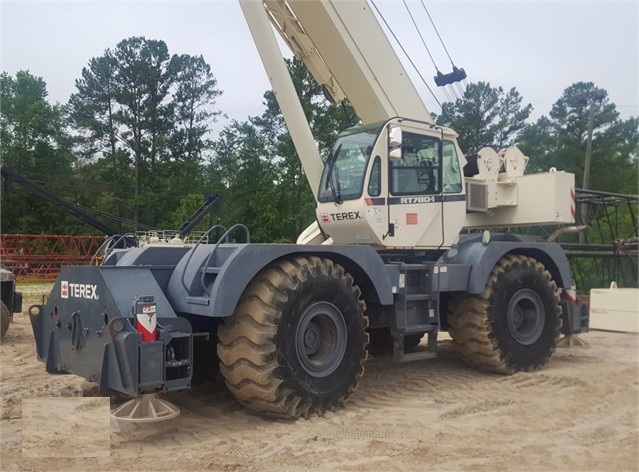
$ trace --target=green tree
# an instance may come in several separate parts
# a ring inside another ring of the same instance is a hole
[[[486,145],[500,148],[506,147],[514,143],[519,132],[524,126],[532,110],[532,104],[522,105],[522,98],[517,90],[513,87],[506,94],[501,87],[494,88],[487,82],[470,83],[466,88],[462,97],[452,102],[445,102],[442,106],[442,113],[435,118],[437,124],[453,128],[459,135],[458,141],[463,151],[478,150]]]
[[[527,173],[545,172],[556,165],[555,158],[555,151],[558,145],[558,138],[553,132],[553,125],[548,117],[542,116],[534,124],[526,124],[519,134],[517,145],[530,159],[526,169]]]
[[[90,168],[82,169],[86,179],[101,182],[109,182],[114,189],[132,182],[129,170],[130,154],[129,149],[123,149],[119,142],[122,131],[115,117],[117,106],[117,91],[115,76],[117,63],[111,51],[107,50],[103,56],[91,59],[87,67],[83,68],[81,78],[75,81],[77,92],[71,95],[69,102],[71,125],[82,132],[78,136],[76,149],[87,162],[95,161],[95,156],[101,156],[101,162],[96,164],[96,171],[93,176]],[[107,206],[101,208],[122,218],[128,213],[125,209],[129,201],[124,194],[112,193]],[[102,204],[107,203],[102,198]]]
[[[588,188],[598,191],[627,194],[636,194],[638,186],[639,166],[639,118],[620,119],[615,105],[610,102],[607,92],[590,82],[578,82],[566,88],[559,99],[554,103],[548,117],[543,116],[534,123],[526,126],[519,136],[519,147],[530,157],[527,172],[547,171],[551,167],[574,173],[576,187],[582,188],[590,118],[592,112],[592,138],[591,169]],[[586,216],[586,221],[579,221],[588,225],[585,233],[579,237],[579,241],[593,244],[614,245],[616,240],[636,236],[636,207],[624,206],[614,207],[590,206],[588,213],[581,207],[577,217]],[[636,266],[629,257],[603,261],[598,257],[586,258],[572,258],[574,275],[581,289],[608,285],[610,275],[602,269],[607,266],[617,265],[627,286],[636,286]],[[562,240],[577,242],[578,236],[565,236]]]
[[[253,242],[273,242],[281,240],[281,223],[278,219],[279,208],[276,196],[279,189],[277,183],[278,178],[275,166],[272,161],[264,136],[259,134],[259,129],[251,121],[243,122],[235,121],[224,129],[214,145],[214,157],[209,167],[212,187],[224,195],[221,223],[228,228],[237,223],[243,223],[250,229]]]
[[[223,191],[226,199],[224,218],[227,224],[242,222],[248,225],[255,241],[281,242],[292,242],[315,218],[314,210],[316,189],[310,189],[299,159],[273,92],[269,90],[264,94],[266,109],[260,117],[254,117],[243,123],[234,123],[223,131],[215,146],[214,157],[209,168],[212,187]],[[348,117],[354,115],[349,104],[331,104],[326,100],[322,91],[301,61],[291,59],[287,64],[304,111],[322,155],[327,155],[338,133],[351,125]]]
[[[132,187],[133,193],[106,191],[103,201],[115,206],[119,217],[126,213],[135,221],[158,226],[169,223],[171,214],[181,198],[198,190],[201,182],[198,177],[205,152],[211,147],[206,137],[211,125],[219,114],[214,108],[215,100],[221,93],[216,87],[216,81],[208,65],[201,56],[170,55],[165,41],[133,37],[119,42],[113,50],[107,49],[102,56],[91,59],[76,82],[77,91],[70,99],[69,106],[74,125],[82,143],[81,150],[86,160],[85,173],[99,183],[110,183],[116,188]],[[102,164],[106,159],[110,162],[109,166]]]
[[[13,77],[5,73],[0,75],[0,159],[3,164],[44,186],[54,194],[76,203],[80,203],[74,188],[68,185],[68,177],[71,173],[74,158],[70,151],[73,142],[65,130],[65,109],[58,105],[51,105],[47,100],[46,82],[41,78],[34,76],[27,71],[20,71]],[[87,231],[86,227],[40,198],[14,184],[4,188],[2,207],[2,231],[18,233],[66,233],[70,231]]]
[[[213,145],[208,137],[209,125],[217,120],[222,113],[214,109],[213,105],[222,92],[217,89],[217,81],[213,75],[210,66],[204,61],[203,56],[173,55],[171,68],[175,71],[175,81],[173,95],[173,129],[168,142],[171,158],[171,165],[167,167],[171,177],[169,181],[172,191],[182,194],[193,188],[194,178],[199,180],[200,168],[206,157],[206,153]]]
[[[621,120],[614,104],[610,102],[607,91],[597,87],[591,82],[578,82],[565,89],[562,95],[553,105],[548,118],[543,116],[533,124],[527,125],[520,135],[518,143],[524,153],[531,157],[527,171],[534,172],[545,171],[552,167],[574,173],[577,187],[582,187],[590,117],[592,111],[592,146],[590,179],[588,187],[596,190],[620,193],[637,193],[637,164],[639,156],[639,120],[635,118]]]
[[[269,91],[264,94],[266,109],[264,114],[255,122],[268,137],[267,142],[273,144],[271,152],[276,158],[280,190],[277,195],[280,211],[279,219],[282,230],[281,239],[288,241],[295,241],[300,233],[314,220],[315,194],[319,190],[310,188],[291,138],[286,128],[282,114],[273,92]],[[286,62],[307,120],[322,156],[327,156],[339,133],[358,122],[353,109],[348,102],[333,104],[326,100],[324,93],[302,61],[295,59]],[[356,123],[351,122],[352,117],[356,118]]]
[[[169,71],[170,58],[166,44],[162,41],[146,39],[142,37],[134,37],[120,41],[113,52],[116,65],[116,80],[118,109],[114,115],[123,128],[122,135],[133,155],[134,177],[134,222],[140,221],[141,211],[143,207],[147,210],[146,217],[149,221],[154,222],[155,192],[144,192],[142,180],[148,182],[148,187],[157,188],[156,175],[157,156],[162,153],[166,144],[165,137],[171,127],[166,118],[170,115],[170,107],[165,101],[173,79]]]

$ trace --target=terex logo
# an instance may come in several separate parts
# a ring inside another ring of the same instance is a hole
[[[92,299],[96,300],[100,299],[97,293],[97,285],[86,284],[78,283],[70,283],[67,281],[61,281],[61,298],[67,298],[71,297],[76,298]]]
[[[333,213],[329,214],[333,221],[353,220],[357,219],[361,219],[360,212],[358,211],[353,211],[351,212]],[[325,221],[324,218],[323,221]]]

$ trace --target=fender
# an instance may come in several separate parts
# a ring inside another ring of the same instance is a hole
[[[210,317],[226,317],[232,315],[243,292],[257,274],[271,263],[280,259],[298,256],[316,256],[330,259],[342,265],[354,278],[361,289],[365,298],[375,301],[383,305],[390,305],[394,304],[390,277],[382,259],[371,246],[318,246],[279,244],[221,244],[213,254],[214,245],[201,245],[188,252],[177,265],[167,286],[167,297],[177,312]],[[207,280],[203,285],[201,281],[203,272]]]
[[[490,273],[497,262],[505,255],[514,254],[532,257],[542,263],[551,274],[559,288],[570,288],[572,284],[569,262],[559,244],[535,240],[527,240],[519,235],[507,234],[492,234],[490,243],[484,244],[481,239],[481,235],[474,235],[463,239],[455,246],[442,255],[438,262],[442,264],[451,264],[470,265],[471,269],[467,289],[469,293],[477,294],[483,291]]]

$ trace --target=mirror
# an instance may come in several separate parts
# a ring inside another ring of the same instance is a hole
[[[391,149],[389,152],[388,156],[391,161],[396,161],[400,160],[402,156],[401,147],[396,147],[398,148]]]
[[[402,147],[402,131],[400,127],[396,126],[390,126],[389,129],[389,140],[388,138],[389,149],[388,156],[390,160],[395,161],[400,160],[402,156],[401,145]]]
[[[389,148],[392,149],[396,147],[401,147],[402,143],[402,132],[401,128],[396,126],[392,126],[389,130]]]

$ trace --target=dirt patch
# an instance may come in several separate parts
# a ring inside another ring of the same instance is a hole
[[[639,387],[639,335],[595,331],[582,336],[591,346],[587,348],[558,349],[550,365],[538,372],[502,376],[478,372],[463,365],[452,352],[450,342],[442,335],[440,358],[399,365],[382,356],[370,358],[360,385],[346,406],[338,412],[295,422],[267,420],[248,414],[232,397],[221,382],[198,386],[192,390],[164,396],[183,410],[179,418],[162,424],[120,427],[111,424],[109,456],[80,457],[83,445],[95,447],[104,431],[95,431],[94,426],[73,425],[73,441],[59,440],[60,447],[47,458],[29,453],[35,432],[32,413],[51,401],[33,402],[40,399],[78,395],[98,396],[96,386],[74,375],[50,376],[36,359],[28,316],[17,314],[0,349],[0,440],[0,470],[62,470],[67,472],[129,470],[278,470],[395,471],[432,469],[443,470],[508,471],[512,470],[597,471],[601,470],[634,471],[639,467],[638,403]],[[30,288],[24,310],[47,290]],[[61,407],[87,409],[67,402]],[[27,415],[23,415],[23,399],[28,407]],[[29,435],[24,445],[23,434]]]

